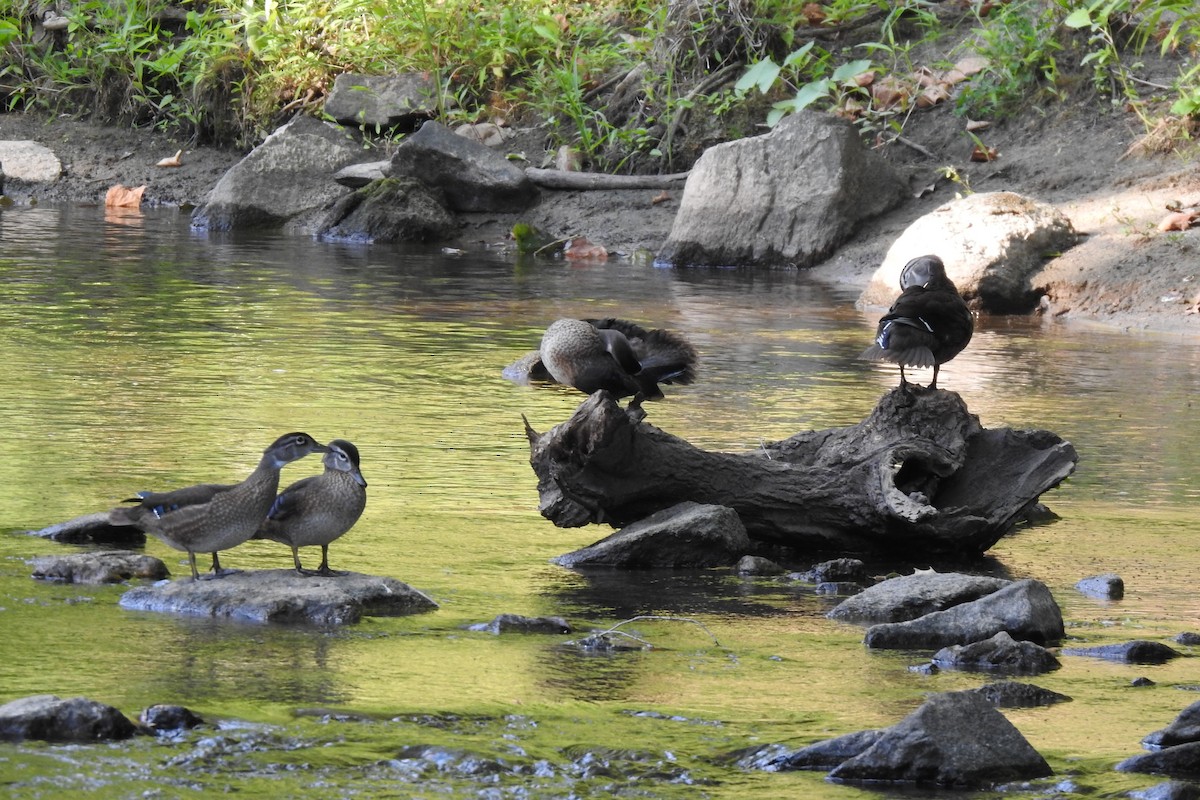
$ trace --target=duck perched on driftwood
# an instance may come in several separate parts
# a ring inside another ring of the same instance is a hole
[[[902,292],[879,323],[874,343],[861,354],[860,358],[894,363],[900,366],[902,388],[907,386],[904,366],[934,368],[929,388],[937,388],[937,378],[941,364],[948,362],[965,349],[973,334],[973,317],[957,288],[947,275],[943,261],[937,255],[927,255],[910,260],[903,268],[900,275],[900,285]]]
[[[664,396],[659,384],[690,384],[695,380],[696,351],[682,336],[665,330],[644,328],[634,323],[614,318],[591,320],[559,319],[547,328],[542,338],[538,359],[529,369],[530,378],[548,377],[559,384],[573,387],[587,394],[603,389],[619,399],[633,394],[635,406],[643,400],[660,399]]]
[[[212,571],[216,577],[221,574],[218,552],[244,543],[252,537],[272,507],[278,488],[281,467],[314,452],[324,452],[328,449],[305,433],[295,432],[280,437],[266,449],[256,469],[242,482],[235,484],[202,484],[161,493],[141,492],[125,501],[136,505],[111,509],[108,515],[109,524],[134,526],[158,538],[170,547],[187,552],[193,579],[199,580],[195,553],[212,553]]]
[[[332,570],[328,563],[328,545],[351,529],[365,509],[367,483],[360,470],[360,456],[357,447],[347,440],[336,439],[329,442],[323,461],[325,468],[323,474],[304,478],[292,484],[279,494],[253,538],[273,540],[291,546],[296,572],[302,575],[336,576],[344,574]],[[320,566],[315,570],[303,569],[297,549],[305,546],[320,546],[322,555]]]

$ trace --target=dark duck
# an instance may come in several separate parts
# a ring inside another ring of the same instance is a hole
[[[660,399],[664,396],[659,384],[691,384],[695,377],[696,352],[681,336],[668,331],[644,328],[624,320],[608,318],[596,320],[560,319],[551,324],[544,333],[540,348],[540,360],[545,370],[555,382],[575,388],[589,395],[600,390],[606,390],[618,398],[634,395],[633,404],[640,404],[642,400]]]
[[[218,553],[244,543],[254,535],[275,501],[282,466],[312,453],[328,450],[305,433],[296,432],[280,437],[266,449],[256,469],[242,482],[234,484],[203,484],[160,493],[143,492],[125,501],[136,505],[115,508],[109,512],[108,522],[113,525],[132,525],[156,537],[172,548],[187,552],[193,579],[199,580],[195,553],[212,553],[212,571],[216,577],[222,574]]]
[[[360,470],[360,456],[357,447],[349,441],[336,439],[329,442],[327,451],[323,458],[324,474],[304,478],[292,484],[279,494],[253,538],[272,540],[290,546],[296,571],[302,575],[335,576],[345,574],[331,569],[328,563],[328,546],[352,528],[365,508],[367,483]],[[318,570],[307,570],[302,567],[297,549],[307,546],[320,546],[322,557]]]
[[[973,317],[956,287],[946,274],[942,260],[933,254],[911,259],[900,272],[900,284],[902,292],[879,323],[874,343],[861,354],[860,358],[894,363],[900,366],[902,389],[908,385],[904,371],[905,367],[933,367],[933,375],[928,387],[936,390],[939,367],[957,356],[970,342],[973,332]]]

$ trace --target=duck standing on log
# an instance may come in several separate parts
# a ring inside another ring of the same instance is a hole
[[[158,538],[172,548],[187,552],[193,579],[199,580],[195,553],[211,553],[213,576],[219,577],[222,571],[217,552],[239,545],[252,538],[274,503],[282,467],[313,452],[327,452],[327,447],[318,443],[305,433],[295,432],[280,437],[266,449],[256,469],[241,484],[202,484],[162,493],[142,492],[126,501],[137,505],[112,509],[107,517],[110,525],[131,525]]]
[[[936,389],[939,366],[951,360],[967,346],[973,335],[973,316],[954,284],[946,274],[942,260],[937,255],[927,255],[910,260],[901,271],[900,282],[902,292],[879,323],[874,343],[859,356],[863,359],[892,362],[900,366],[902,390],[908,386],[904,371],[904,366],[933,367],[933,376],[928,388]]]
[[[664,330],[646,329],[625,320],[608,318],[597,320],[561,319],[551,324],[544,333],[540,347],[540,361],[554,381],[577,389],[589,395],[601,389],[608,391],[618,399],[632,395],[631,408],[639,407],[642,401],[659,399],[664,396],[658,384],[691,384],[695,377],[696,352],[693,347],[679,335]]]
[[[328,545],[353,527],[365,508],[367,483],[360,470],[360,456],[357,447],[347,440],[336,439],[329,442],[328,450],[323,458],[325,473],[302,479],[292,484],[279,494],[253,538],[273,540],[291,546],[296,571],[301,575],[337,576],[345,574],[331,569],[328,564]],[[321,546],[322,558],[317,571],[302,568],[298,552],[299,546]]]

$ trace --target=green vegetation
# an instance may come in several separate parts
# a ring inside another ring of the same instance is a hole
[[[591,0],[181,0],[81,0],[56,25],[41,25],[40,6],[30,0],[0,0],[0,97],[9,109],[38,108],[170,129],[201,141],[251,145],[297,108],[317,114],[336,74],[424,71],[436,78],[438,114],[447,123],[492,118],[544,120],[555,144],[576,147],[590,167],[614,172],[678,169],[696,154],[682,139],[745,135],[805,107],[834,110],[872,130],[900,131],[914,108],[952,98],[958,114],[997,119],[1082,92],[1096,92],[1137,113],[1150,130],[1172,117],[1185,134],[1200,111],[1200,9],[1190,0],[1022,0],[957,7],[918,0],[829,0],[820,4],[795,0]],[[917,70],[936,71],[969,54],[988,59],[981,73],[932,100]],[[1143,58],[1170,67],[1174,76],[1150,81],[1143,73]]]

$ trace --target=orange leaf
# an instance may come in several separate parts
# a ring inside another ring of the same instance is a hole
[[[822,24],[826,18],[826,14],[824,8],[820,4],[813,2],[805,5],[801,10],[801,14],[810,26],[815,26]]]
[[[672,200],[671,194],[668,191],[664,190],[659,194],[655,196],[651,199],[652,205],[657,205],[661,203],[668,202]]]
[[[1163,219],[1157,226],[1158,230],[1163,232],[1170,231],[1184,231],[1190,228],[1199,216],[1200,218],[1200,212],[1192,211],[1183,211],[1170,214]]]
[[[105,207],[139,208],[146,186],[144,185],[132,189],[119,184],[109,188],[105,194]]]
[[[603,261],[607,260],[608,254],[605,247],[591,243],[586,237],[579,236],[572,239],[567,245],[563,252],[564,257],[570,260],[584,260]]]
[[[161,167],[177,167],[181,166],[181,160],[182,150],[178,150],[174,156],[167,157],[160,160],[156,163],[156,166]]]
[[[983,146],[978,144],[974,146],[970,155],[970,161],[975,162],[989,162],[998,159],[998,153],[996,148]]]

